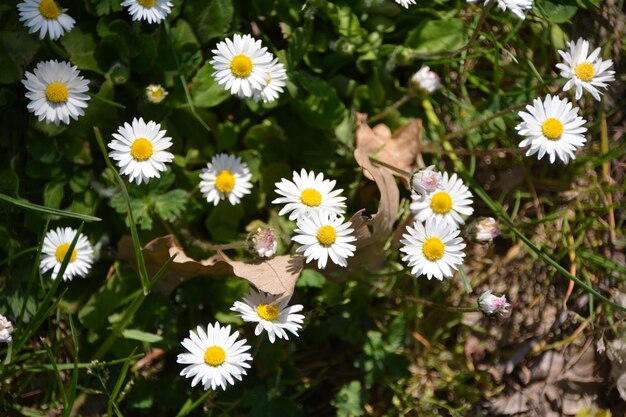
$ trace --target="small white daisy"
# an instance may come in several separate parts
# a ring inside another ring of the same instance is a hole
[[[154,104],[159,104],[167,97],[168,93],[161,85],[155,85],[151,84],[146,87],[145,92],[146,99],[150,102]]]
[[[406,8],[407,8],[412,4],[416,4],[416,1],[414,0],[395,0],[396,2],[397,3]]]
[[[525,156],[537,153],[540,160],[547,152],[551,163],[554,163],[557,155],[564,163],[568,163],[570,159],[575,159],[575,151],[585,143],[586,139],[583,134],[588,130],[583,126],[587,121],[578,115],[579,109],[574,107],[566,98],[562,100],[555,96],[548,95],[543,101],[539,98],[535,99],[532,106],[527,104],[526,108],[527,112],[522,111],[517,114],[524,120],[515,127],[520,135],[527,136],[524,140],[520,142],[519,147],[530,146]]]
[[[267,52],[267,48],[261,46],[261,40],[255,40],[249,35],[234,34],[233,40],[227,38],[224,42],[219,42],[212,51],[214,55],[210,63],[215,69],[213,76],[219,84],[236,96],[241,91],[245,97],[253,97],[255,91],[261,91],[267,84],[267,76],[270,64],[273,58],[272,54]]]
[[[173,6],[172,2],[169,0],[124,0],[120,6],[127,7],[133,21],[134,20],[145,20],[149,23],[159,23],[169,15]]]
[[[355,242],[357,238],[353,236],[354,229],[350,228],[351,222],[343,223],[344,217],[326,211],[320,210],[299,217],[297,221],[297,229],[294,230],[295,235],[292,240],[303,245],[296,250],[297,253],[304,253],[307,263],[313,260],[318,260],[318,269],[325,269],[329,257],[336,264],[343,267],[347,267],[347,258],[353,256],[356,247],[348,242]]]
[[[415,193],[411,193],[413,201],[410,205],[410,209],[421,223],[432,217],[444,220],[449,224],[456,228],[465,223],[463,216],[468,216],[473,213],[472,202],[472,194],[462,181],[455,173],[450,176],[444,171],[440,184],[440,189],[423,197],[421,197]]]
[[[524,21],[525,17],[524,11],[532,8],[533,2],[532,0],[497,0],[499,9],[503,11],[507,10],[507,9],[517,16]]]
[[[197,326],[196,333],[190,331],[189,338],[185,338],[181,343],[190,353],[178,354],[177,363],[190,365],[181,370],[180,375],[192,379],[191,386],[193,387],[201,381],[206,391],[210,388],[214,390],[219,386],[225,391],[227,384],[234,385],[234,379],[241,380],[247,372],[245,368],[250,368],[251,355],[247,352],[251,347],[246,344],[246,339],[237,340],[239,336],[238,330],[231,334],[230,325],[222,328],[217,321],[214,325],[209,324],[205,332],[201,326]]]
[[[411,273],[417,276],[426,275],[429,280],[433,277],[441,280],[445,277],[451,277],[461,264],[465,255],[462,250],[466,246],[459,234],[460,230],[440,219],[432,217],[428,219],[424,226],[420,221],[415,220],[413,227],[407,226],[408,234],[404,234],[400,242],[405,245],[399,250],[407,254],[401,259],[408,262],[408,266],[412,268]]]
[[[112,159],[116,160],[120,169],[120,175],[129,175],[129,181],[137,184],[146,183],[152,178],[160,178],[160,172],[166,171],[166,163],[170,163],[174,158],[173,154],[166,151],[172,144],[170,137],[165,137],[166,131],[160,130],[161,126],[153,121],[145,123],[142,118],[134,118],[131,125],[126,123],[118,128],[118,133],[113,134],[114,139],[107,146],[113,150],[108,154]]]
[[[41,272],[44,273],[52,269],[52,278],[55,279],[77,231],[68,227],[48,231],[44,239],[42,250],[40,265]],[[77,277],[84,277],[88,274],[93,262],[93,249],[86,236],[81,233],[75,246],[70,256],[69,262],[63,275],[63,280],[67,281]]]
[[[581,99],[583,93],[583,89],[591,93],[595,100],[599,101],[601,92],[595,87],[606,88],[607,83],[614,80],[614,71],[607,71],[613,64],[613,60],[601,60],[600,55],[601,48],[597,48],[588,56],[589,45],[589,41],[579,38],[577,42],[568,42],[569,52],[558,51],[565,62],[556,65],[561,71],[560,75],[565,78],[569,78],[563,89],[564,92],[575,86],[575,100]]]
[[[255,335],[259,335],[264,330],[268,333],[269,341],[273,344],[276,337],[287,340],[289,339],[287,330],[297,337],[298,335],[297,331],[301,328],[304,318],[302,314],[294,314],[303,310],[303,305],[295,305],[287,307],[288,300],[283,300],[277,303],[279,296],[258,292],[254,289],[250,289],[249,293],[244,296],[244,300],[235,302],[231,310],[236,312],[241,313],[241,318],[246,322],[256,322]]]
[[[484,315],[488,316],[499,315],[502,317],[509,317],[511,313],[511,304],[507,302],[505,294],[499,297],[493,294],[491,290],[487,290],[480,295],[478,302],[478,308]]]
[[[261,97],[264,103],[272,102],[278,98],[286,84],[285,81],[287,78],[286,70],[283,64],[278,61],[278,59],[274,59],[268,67],[267,71],[266,82],[259,91],[254,94],[254,98],[257,99]]]
[[[0,343],[9,343],[12,341],[12,337],[11,333],[13,332],[13,326],[11,322],[4,316],[0,314]]]
[[[33,73],[25,72],[26,79],[21,81],[28,91],[25,96],[31,101],[26,107],[37,116],[39,121],[44,120],[49,123],[53,123],[58,126],[62,120],[65,124],[70,124],[70,117],[75,120],[83,114],[90,97],[84,93],[88,91],[89,80],[83,79],[76,67],[66,62],[59,62],[54,60],[38,63]]]
[[[410,84],[416,91],[421,92],[425,92],[431,94],[440,87],[440,79],[438,75],[427,66],[423,66],[422,68],[411,77]]]
[[[238,157],[226,154],[216,154],[202,171],[200,175],[201,180],[200,185],[200,189],[207,201],[217,205],[219,201],[227,199],[233,205],[239,204],[242,197],[251,192],[252,186],[250,181],[252,177],[247,165]]]
[[[275,184],[275,192],[282,196],[272,201],[273,204],[287,204],[280,210],[279,215],[290,213],[289,219],[294,220],[300,217],[305,213],[323,210],[331,213],[342,214],[345,212],[345,197],[340,196],[342,189],[334,190],[333,189],[337,181],[325,179],[322,173],[316,174],[312,171],[308,173],[303,168],[299,175],[295,170],[293,173],[293,182],[282,177],[281,181]]]
[[[50,39],[55,40],[59,38],[65,33],[71,31],[75,24],[75,20],[65,13],[68,9],[63,9],[53,0],[25,0],[17,5],[19,12],[19,20],[24,22],[25,26],[29,29],[29,33],[39,32],[39,38],[43,39],[47,33]]]
[[[270,228],[257,228],[256,232],[248,236],[249,249],[257,256],[262,257],[272,257],[275,253],[277,249],[277,238],[275,232]]]
[[[441,188],[442,176],[438,171],[434,171],[434,165],[417,171],[413,173],[410,179],[411,188],[414,193],[418,194],[420,202],[428,195]]]

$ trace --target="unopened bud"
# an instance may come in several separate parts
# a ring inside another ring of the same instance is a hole
[[[160,85],[155,85],[151,84],[146,87],[145,94],[147,100],[152,103],[157,104],[161,103],[167,96],[168,92]]]
[[[112,65],[109,70],[109,74],[110,78],[114,84],[119,85],[125,84],[129,80],[130,76],[130,71],[128,67],[123,64],[118,62]]]
[[[509,317],[511,313],[511,304],[507,302],[505,294],[499,297],[492,294],[491,290],[483,292],[478,301],[478,308],[484,315],[488,316],[499,315],[502,317]]]
[[[424,169],[415,172],[411,177],[411,187],[414,192],[423,197],[425,197],[441,187],[442,177],[439,172],[434,171],[434,164]]]
[[[411,77],[410,84],[415,91],[419,93],[423,93],[432,94],[435,90],[439,88],[440,84],[440,79],[438,75],[427,66],[423,66],[423,67]]]
[[[12,337],[11,334],[13,331],[13,326],[11,322],[4,316],[0,314],[0,342],[8,343],[12,341]]]
[[[481,217],[472,222],[467,229],[468,238],[472,241],[480,243],[490,243],[492,240],[500,235],[500,231],[498,223],[493,217]]]
[[[271,228],[258,228],[257,231],[249,236],[250,250],[254,253],[260,257],[271,257],[275,254],[277,247],[277,241],[276,236],[274,232]]]

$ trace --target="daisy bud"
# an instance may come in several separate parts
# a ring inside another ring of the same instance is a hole
[[[146,99],[150,102],[154,104],[159,104],[167,97],[168,93],[161,85],[157,85],[151,84],[146,87],[145,93]]]
[[[8,343],[12,341],[12,337],[11,334],[13,330],[13,326],[11,322],[4,316],[0,314],[0,342]]]
[[[502,317],[509,317],[511,313],[511,304],[507,303],[505,294],[499,297],[492,294],[491,289],[482,293],[478,301],[478,308],[484,315],[488,316],[492,316],[496,314],[500,315]]]
[[[123,64],[118,62],[111,66],[109,70],[109,74],[108,74],[110,78],[114,84],[119,85],[125,84],[128,80],[130,76],[130,72],[127,66]]]
[[[249,238],[250,250],[258,256],[261,257],[271,257],[275,254],[277,247],[277,241],[276,236],[274,232],[271,228],[258,228],[256,232],[250,235]]]
[[[442,175],[438,172],[434,171],[434,164],[426,168],[415,172],[411,177],[411,187],[413,191],[422,196],[425,196],[433,192],[437,189],[441,187]]]
[[[438,75],[427,66],[423,66],[423,67],[411,77],[410,84],[413,89],[417,92],[421,94],[432,94],[435,90],[439,88],[440,84],[440,79]]]
[[[469,239],[475,242],[482,243],[488,243],[492,242],[494,238],[498,237],[500,234],[500,230],[497,222],[494,218],[490,217],[482,217],[477,219],[468,226],[468,235]]]

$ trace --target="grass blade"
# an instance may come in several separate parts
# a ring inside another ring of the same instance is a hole
[[[0,201],[10,204],[23,209],[40,213],[51,216],[57,216],[76,219],[88,222],[102,221],[102,219],[93,216],[62,210],[56,209],[35,204],[22,199],[15,199],[0,192]]]

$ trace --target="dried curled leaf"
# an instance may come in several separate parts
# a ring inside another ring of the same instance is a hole
[[[277,256],[268,260],[234,261],[221,252],[206,259],[197,261],[187,256],[182,248],[177,245],[172,235],[167,235],[150,241],[142,250],[148,272],[152,275],[176,252],[176,257],[156,286],[155,290],[165,295],[169,295],[181,284],[191,278],[203,276],[235,276],[245,279],[261,291],[288,298],[293,294],[296,282],[303,268],[304,258],[300,255],[289,255]],[[118,252],[120,259],[135,262],[131,238],[125,235],[118,244]]]
[[[369,156],[373,156],[379,160],[406,172],[410,173],[414,170],[414,166],[417,158],[420,153],[421,145],[422,123],[420,119],[415,119],[398,129],[392,134],[389,128],[383,124],[378,124],[372,130],[367,123],[367,114],[357,113],[356,147]],[[401,177],[404,181],[408,183],[408,177],[399,174],[395,172],[393,174]],[[368,178],[372,179],[367,173]]]

